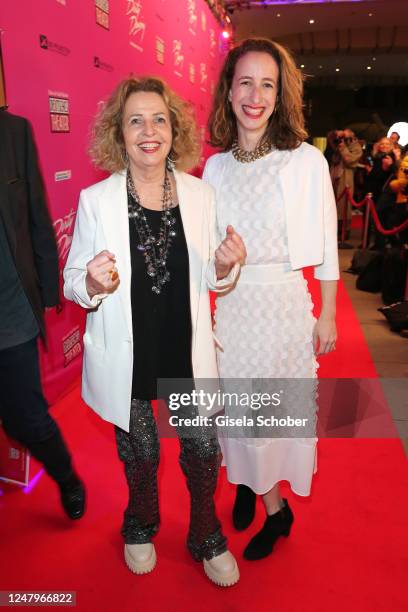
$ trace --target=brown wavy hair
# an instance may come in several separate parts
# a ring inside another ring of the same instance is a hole
[[[279,150],[289,150],[297,148],[308,136],[304,126],[303,105],[303,75],[296,65],[291,53],[283,46],[271,40],[264,38],[248,38],[229,51],[220,75],[208,124],[211,145],[224,150],[229,150],[232,144],[237,138],[237,126],[231,103],[228,98],[238,60],[249,52],[260,52],[269,54],[276,62],[279,68],[278,93],[274,112],[271,117],[265,133],[262,138],[262,142],[269,141]]]
[[[200,147],[196,124],[193,113],[192,106],[181,98],[161,79],[157,77],[147,76],[138,78],[131,76],[120,83],[106,102],[102,105],[93,125],[89,154],[95,165],[111,173],[126,169],[125,148],[122,131],[122,127],[124,108],[127,100],[131,94],[139,92],[153,92],[161,96],[165,103],[169,112],[172,130],[172,146],[170,155],[178,170],[187,170],[196,166],[200,158]]]

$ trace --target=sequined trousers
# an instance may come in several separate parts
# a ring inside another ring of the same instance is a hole
[[[115,426],[116,439],[119,456],[124,465],[129,492],[129,502],[124,514],[124,520],[121,532],[127,544],[140,544],[150,542],[158,530],[160,522],[157,475],[160,453],[160,446],[155,418],[149,401],[133,399],[131,406],[129,433]],[[214,497],[221,460],[221,455],[216,435],[204,427],[200,431],[195,428],[194,437],[182,437],[178,431],[181,449],[179,460],[190,495],[190,522],[187,540],[187,546],[196,561],[209,560],[227,550],[226,541],[215,511]]]

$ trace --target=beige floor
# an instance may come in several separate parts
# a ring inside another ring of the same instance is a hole
[[[408,456],[408,338],[404,337],[399,334],[391,332],[383,315],[376,310],[382,305],[381,295],[363,292],[356,289],[356,276],[344,272],[349,266],[353,254],[353,250],[339,250],[341,276],[347,290],[360,323],[379,377],[385,379],[383,385],[387,397],[393,398],[389,403],[394,421]],[[354,241],[353,236],[349,243],[357,245],[359,241],[358,236]]]

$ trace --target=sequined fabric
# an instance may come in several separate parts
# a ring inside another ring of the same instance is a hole
[[[158,530],[160,522],[158,499],[157,478],[160,450],[157,428],[150,402],[143,400],[132,400],[130,416],[130,429],[128,433],[116,427],[115,431],[119,456],[125,467],[125,473],[129,490],[129,502],[124,514],[124,519],[121,533],[128,544],[149,543]],[[194,559],[199,560],[212,558],[226,551],[226,539],[222,533],[221,526],[215,511],[214,498],[221,456],[219,446],[213,431],[203,427],[200,433],[193,438],[180,437],[180,465],[185,475],[190,496],[190,523],[187,541],[187,545]]]

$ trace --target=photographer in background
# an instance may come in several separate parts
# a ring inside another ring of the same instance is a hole
[[[354,191],[354,173],[362,156],[363,152],[362,148],[353,131],[349,129],[332,131],[328,135],[328,143],[333,151],[330,157],[330,173],[335,194],[337,199],[341,195],[345,187],[349,187],[352,195]],[[351,210],[348,205],[346,196],[344,195],[337,204],[338,218],[338,232],[341,237],[345,206],[347,211],[347,218],[346,239],[350,228]]]

